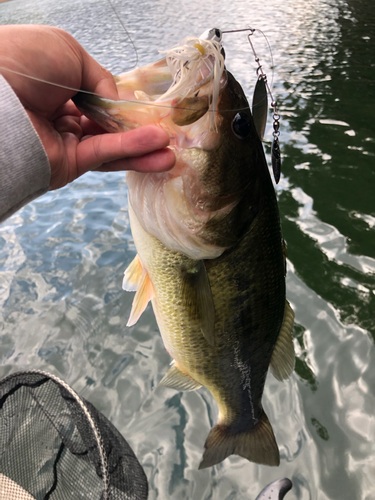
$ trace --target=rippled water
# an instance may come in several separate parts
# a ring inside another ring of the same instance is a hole
[[[163,388],[154,389],[170,363],[150,308],[133,328],[125,328],[133,297],[120,289],[124,270],[135,254],[128,217],[124,174],[88,174],[65,189],[42,196],[0,226],[0,293],[1,313],[0,376],[27,367],[44,369],[57,374],[98,407],[129,440],[146,471],[150,486],[150,499],[251,500],[269,481],[287,475],[295,484],[287,499],[369,500],[375,498],[375,318],[375,214],[374,189],[375,140],[373,116],[375,101],[375,19],[372,0],[314,0],[191,2],[168,1],[114,2],[137,48],[141,65],[156,59],[159,50],[168,48],[186,35],[198,35],[212,25],[226,29],[250,26],[266,31],[274,56],[273,89],[280,103],[283,176],[277,188],[284,235],[288,245],[287,295],[296,313],[295,342],[298,358],[295,372],[289,381],[280,384],[269,374],[263,402],[275,432],[282,456],[279,469],[256,465],[234,456],[214,468],[198,471],[203,444],[218,410],[207,390],[184,394]],[[58,25],[76,36],[86,49],[114,73],[124,71],[135,62],[134,53],[122,28],[106,1],[13,0],[0,6],[0,23],[37,23]],[[255,65],[244,34],[225,37],[227,64],[250,98],[255,81]],[[271,80],[270,57],[264,38],[254,35],[255,46]],[[265,144],[267,155],[270,149],[271,125],[269,121]]]

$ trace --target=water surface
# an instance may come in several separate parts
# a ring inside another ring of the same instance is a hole
[[[242,28],[249,24],[266,32],[273,54],[273,73],[268,48],[261,35],[254,35],[254,43],[280,105],[283,175],[277,188],[283,231],[288,244],[287,295],[297,315],[294,332],[297,355],[296,372],[283,384],[268,375],[263,404],[275,431],[281,454],[280,468],[262,467],[235,456],[210,469],[197,471],[207,433],[217,416],[217,406],[206,389],[184,394],[165,388],[155,389],[171,361],[163,346],[152,311],[148,308],[135,327],[125,328],[133,296],[121,291],[122,273],[135,255],[127,211],[125,174],[88,174],[71,185],[37,199],[0,226],[0,376],[25,367],[43,369],[57,374],[98,407],[128,439],[146,471],[150,486],[150,499],[251,500],[270,481],[287,475],[295,484],[288,500],[369,500],[375,497],[375,362],[374,350],[375,328],[375,207],[373,191],[375,184],[375,143],[373,112],[375,105],[375,18],[371,0],[315,0],[191,2],[165,1],[115,1],[116,9],[137,47],[140,65],[159,58],[158,52],[179,42],[184,36],[198,35],[213,25],[225,29]],[[115,74],[133,66],[135,54],[117,18],[105,0],[67,0],[58,4],[53,0],[13,0],[0,6],[0,22],[53,24],[72,33],[92,55]],[[256,77],[256,66],[244,34],[224,38],[228,66],[251,99]],[[272,124],[270,116],[264,147],[269,158]]]

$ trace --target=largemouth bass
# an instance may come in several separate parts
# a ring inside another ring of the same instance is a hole
[[[167,54],[165,59],[117,77],[118,90],[125,101],[115,102],[93,96],[78,95],[75,102],[82,111],[110,131],[126,130],[148,123],[155,123],[168,130],[177,159],[176,165],[171,171],[162,173],[127,172],[131,228],[138,254],[125,272],[123,289],[136,292],[128,325],[134,325],[151,299],[159,328],[166,348],[173,359],[172,366],[159,384],[179,390],[195,390],[204,386],[211,392],[219,408],[218,422],[209,432],[200,468],[212,466],[234,453],[260,464],[279,465],[279,452],[273,431],[261,403],[268,367],[279,380],[287,378],[294,369],[294,352],[291,334],[294,315],[285,297],[285,255],[276,197],[260,139],[246,98],[240,85],[224,66],[224,55],[220,41],[189,38]]]

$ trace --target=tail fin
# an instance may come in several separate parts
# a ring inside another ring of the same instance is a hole
[[[264,411],[256,426],[249,429],[243,432],[237,433],[233,432],[230,426],[222,424],[218,424],[212,428],[206,440],[203,458],[199,466],[199,470],[219,463],[230,455],[235,454],[243,457],[252,462],[273,466],[278,466],[280,462],[279,452],[275,437],[270,423]]]

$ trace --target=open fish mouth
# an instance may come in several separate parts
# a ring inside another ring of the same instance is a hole
[[[182,41],[181,45],[166,52],[166,62],[173,78],[172,84],[165,94],[159,100],[171,99],[175,99],[175,105],[182,104],[186,99],[200,101],[206,100],[207,109],[213,112],[211,118],[211,129],[215,118],[214,113],[217,108],[218,100],[220,92],[224,87],[227,80],[224,71],[224,55],[220,42],[213,40],[203,40],[198,38],[190,37]],[[189,107],[189,102],[185,102],[185,106],[180,107]],[[204,102],[201,109],[205,108]]]
[[[227,83],[227,75],[224,63],[224,52],[219,41],[190,37],[185,39],[177,46],[164,52],[166,58],[115,77],[121,101],[113,101],[93,95],[78,93],[73,99],[78,108],[87,116],[100,124],[108,131],[112,132],[129,130],[145,124],[157,124],[169,131],[173,144],[187,144],[182,137],[191,142],[205,132],[218,130],[220,118],[217,112],[220,96]],[[181,131],[180,127],[186,127],[192,124],[194,129]],[[197,122],[204,117],[197,127]],[[174,140],[178,135],[180,140]]]

